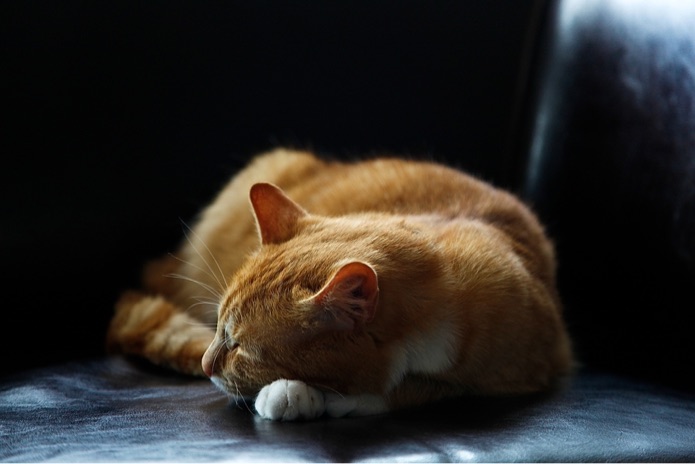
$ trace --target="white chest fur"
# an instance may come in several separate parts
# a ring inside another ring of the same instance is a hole
[[[414,333],[396,349],[391,368],[391,388],[399,383],[406,374],[434,374],[442,372],[452,366],[457,352],[458,338],[451,324],[443,321],[423,333]]]

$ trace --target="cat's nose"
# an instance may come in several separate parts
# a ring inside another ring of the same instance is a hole
[[[206,351],[203,356],[201,361],[204,374],[208,377],[212,377],[214,374],[214,352],[216,351],[212,344],[211,344]]]

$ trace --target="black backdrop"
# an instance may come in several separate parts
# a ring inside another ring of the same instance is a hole
[[[0,257],[3,270],[1,353],[4,372],[101,353],[104,331],[119,291],[136,283],[141,262],[171,250],[178,243],[183,225],[253,153],[282,143],[345,157],[384,151],[437,159],[462,167],[504,186],[510,186],[512,162],[508,143],[515,117],[515,105],[527,28],[533,12],[532,0],[496,1],[252,1],[43,1],[20,0],[0,3],[0,31],[2,140]]]

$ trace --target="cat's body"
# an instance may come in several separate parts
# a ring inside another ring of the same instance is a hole
[[[534,215],[517,198],[456,170],[434,164],[386,158],[347,164],[323,161],[309,153],[280,150],[258,157],[232,180],[205,211],[177,254],[148,265],[144,275],[144,293],[128,293],[120,300],[107,337],[110,349],[143,356],[154,362],[193,374],[205,374],[232,397],[256,397],[256,408],[263,417],[275,419],[312,418],[326,412],[333,416],[376,413],[462,394],[519,394],[547,389],[571,368],[572,355],[555,286],[555,261],[552,246]],[[208,302],[220,305],[218,311],[209,311]]]

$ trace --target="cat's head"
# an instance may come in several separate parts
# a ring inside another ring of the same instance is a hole
[[[219,307],[216,337],[202,359],[203,369],[216,385],[232,396],[247,397],[255,395],[263,386],[281,378],[301,380],[316,386],[347,393],[357,384],[362,388],[381,388],[387,375],[379,346],[380,342],[368,328],[378,314],[379,298],[379,279],[375,267],[369,263],[370,244],[369,228],[357,221],[313,216],[295,203],[278,188],[270,184],[255,184],[249,192],[262,245],[234,275]]]

